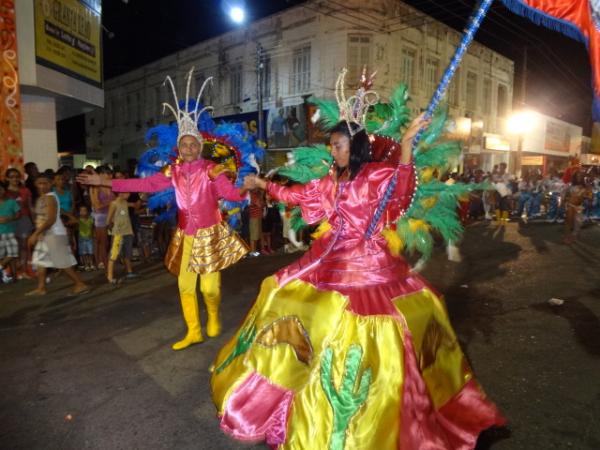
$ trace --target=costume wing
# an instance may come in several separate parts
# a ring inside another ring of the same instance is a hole
[[[142,178],[153,175],[159,172],[168,170],[169,166],[176,160],[177,156],[177,148],[176,150],[178,131],[175,123],[170,125],[160,125],[150,128],[146,133],[145,138],[145,142],[149,149],[144,152],[140,157],[136,170],[136,175]],[[176,215],[177,211],[174,188],[171,187],[160,192],[155,193],[149,196],[148,201],[148,208],[154,211],[160,211],[154,221],[159,222],[173,219]]]

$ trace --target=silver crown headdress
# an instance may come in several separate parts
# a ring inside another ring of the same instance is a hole
[[[379,94],[375,91],[371,89],[376,72],[374,72],[369,76],[367,76],[367,70],[365,65],[361,75],[359,88],[357,89],[356,94],[346,99],[345,92],[345,80],[347,69],[345,68],[341,71],[336,81],[335,92],[340,114],[340,121],[347,121],[350,134],[352,136],[365,128],[366,117],[370,107],[378,103],[380,98]],[[351,124],[355,124],[359,126],[353,129]]]
[[[163,108],[163,115],[167,107],[171,111],[177,121],[178,131],[177,144],[180,140],[183,136],[190,136],[195,137],[201,144],[203,139],[198,129],[198,120],[202,113],[213,109],[213,106],[207,106],[198,111],[200,101],[203,93],[208,83],[212,82],[212,77],[207,78],[203,83],[199,91],[193,111],[188,111],[190,88],[194,67],[192,67],[187,76],[186,92],[184,110],[180,109],[178,98],[174,84],[170,76],[167,76],[163,85],[169,83],[174,97],[176,109],[171,105],[166,102],[162,104]]]

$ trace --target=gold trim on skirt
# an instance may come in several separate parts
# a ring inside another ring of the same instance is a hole
[[[187,270],[201,274],[216,272],[225,269],[239,260],[250,250],[247,245],[224,221],[210,227],[198,229],[193,240],[192,249]],[[165,264],[167,268],[173,275],[178,276],[180,272],[183,248],[184,232],[181,228],[177,228],[171,240],[165,259]]]

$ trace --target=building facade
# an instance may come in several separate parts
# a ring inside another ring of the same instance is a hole
[[[101,0],[54,0],[50,2],[40,0],[16,1],[16,32],[18,55],[18,80],[20,91],[20,112],[22,116],[22,152],[24,162],[35,162],[41,170],[58,168],[59,151],[68,149],[58,149],[56,130],[57,121],[92,111],[103,111],[104,101],[104,92],[102,88]]]
[[[540,169],[545,173],[554,168],[559,169],[566,167],[570,156],[578,156],[582,154],[584,138],[582,134],[582,127],[536,112],[529,112],[530,119],[522,138],[521,147],[521,160],[520,165],[524,167],[535,167]]]
[[[312,138],[308,118],[310,111],[306,101],[309,96],[333,97],[336,77],[343,66],[348,68],[347,85],[355,86],[363,65],[377,71],[375,88],[385,99],[400,81],[408,84],[414,112],[419,112],[426,106],[460,40],[459,32],[396,0],[348,1],[342,3],[332,0],[304,3],[191,47],[105,82],[106,106],[86,115],[87,157],[124,166],[144,151],[143,133],[149,126],[171,120],[162,115],[161,102],[173,100],[163,83],[167,75],[172,75],[180,93],[184,91],[184,77],[191,67],[195,67],[194,91],[206,77],[213,76],[213,87],[203,100],[214,107],[214,116],[235,119],[254,117],[256,122],[259,88],[262,93],[265,133],[273,164],[284,156],[279,150],[305,143]],[[461,127],[468,152],[486,152],[482,145],[483,133],[502,133],[504,121],[512,109],[514,63],[510,60],[474,41],[465,57],[447,93],[451,116],[468,119],[468,128]],[[250,127],[259,125],[250,119]],[[258,70],[258,50],[261,64]],[[257,71],[261,71],[260,84]]]

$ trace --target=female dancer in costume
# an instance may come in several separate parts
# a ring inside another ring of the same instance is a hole
[[[170,105],[163,104],[174,113],[178,126],[177,146],[180,160],[163,171],[142,179],[126,179],[103,182],[115,192],[159,192],[174,186],[178,212],[178,227],[172,239],[165,260],[168,270],[177,276],[183,314],[188,330],[185,338],[173,344],[172,349],[179,350],[203,341],[199,317],[199,310],[196,290],[198,274],[200,276],[200,290],[204,298],[208,316],[206,335],[213,337],[220,334],[219,306],[221,298],[221,280],[220,271],[241,259],[248,251],[246,244],[222,220],[218,202],[220,198],[232,201],[243,201],[240,190],[234,187],[224,173],[218,173],[219,167],[214,163],[201,158],[203,138],[198,129],[198,118],[208,107],[198,111],[198,102],[209,79],[205,81],[199,93],[195,109],[191,112],[187,111],[189,100],[189,87],[193,72],[193,68],[188,75],[185,110],[180,109],[171,79],[167,77],[172,86],[177,110]],[[100,185],[103,181],[96,175],[83,174],[77,178],[83,184]]]
[[[301,206],[303,217],[309,224],[325,220],[330,226],[301,259],[264,280],[257,299],[235,336],[219,352],[214,363],[211,386],[222,429],[236,439],[251,441],[264,440],[275,449],[473,449],[480,431],[505,421],[481,390],[458,343],[441,298],[403,259],[392,255],[384,235],[384,224],[378,222],[372,235],[366,238],[367,228],[396,169],[400,176],[385,216],[400,217],[415,193],[411,150],[414,134],[426,124],[421,117],[413,121],[403,135],[399,165],[385,162],[371,162],[376,150],[364,125],[370,103],[366,86],[348,101],[339,95],[339,122],[331,130],[330,144],[334,162],[327,176],[289,188],[251,176],[245,177],[246,188],[264,188],[272,198]],[[423,225],[413,222],[415,229]]]

